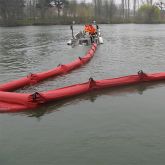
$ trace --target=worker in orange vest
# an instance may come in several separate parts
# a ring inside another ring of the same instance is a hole
[[[91,41],[92,44],[94,41],[94,35],[96,34],[96,30],[95,27],[93,27],[90,23],[89,25],[85,25],[85,27],[84,31],[89,33]]]
[[[95,35],[96,34],[96,30],[95,27],[93,27],[90,23],[89,25],[85,25],[85,30],[84,28],[85,32],[87,32],[91,35]]]

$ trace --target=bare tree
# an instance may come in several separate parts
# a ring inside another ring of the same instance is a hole
[[[121,6],[123,21],[125,17],[125,5],[124,0],[121,0]]]
[[[25,4],[24,0],[0,0],[0,13],[3,23],[6,24],[10,25],[11,23],[11,25],[16,23],[16,20],[23,18],[24,15],[23,10],[25,6]]]
[[[133,4],[133,8],[134,18],[136,15],[136,0],[134,0]]]
[[[52,1],[48,0],[38,0],[38,4],[37,2],[36,7],[40,12],[41,19],[42,17],[44,20],[46,12],[49,6],[49,3]]]
[[[127,8],[128,12],[128,20],[130,17],[130,0],[128,0],[128,10]]]

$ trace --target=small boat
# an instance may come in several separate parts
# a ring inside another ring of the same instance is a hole
[[[73,47],[77,45],[86,45],[86,46],[94,44],[92,43],[97,43],[99,46],[99,44],[103,44],[103,38],[102,38],[100,29],[98,25],[97,24],[91,25],[93,24],[87,24],[86,26],[85,24],[84,30],[79,32],[78,33],[74,35],[73,32],[73,25],[71,25],[72,34],[72,38],[67,42],[67,45],[69,45]]]

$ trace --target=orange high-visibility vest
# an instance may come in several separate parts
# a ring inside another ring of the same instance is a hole
[[[85,32],[88,32],[90,34],[95,34],[96,33],[96,29],[91,25],[85,25]]]

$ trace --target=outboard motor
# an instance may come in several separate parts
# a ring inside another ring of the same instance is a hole
[[[99,44],[103,44],[104,43],[103,40],[102,35],[101,37],[100,29],[98,25],[96,25],[97,30],[98,40]]]
[[[72,45],[72,41],[70,39],[67,43],[67,45],[70,45],[68,46]]]
[[[98,39],[100,44],[101,44],[105,43],[103,42],[103,38],[100,36]]]

